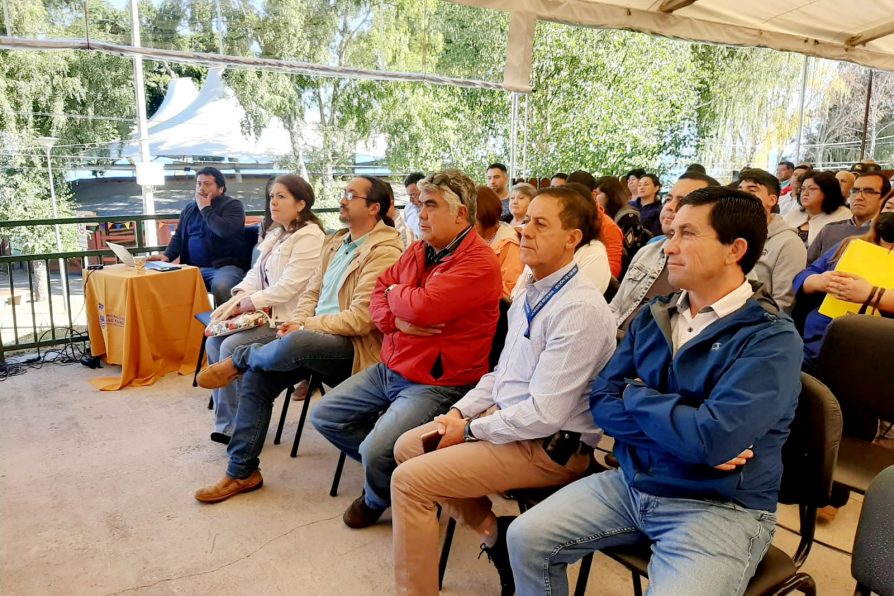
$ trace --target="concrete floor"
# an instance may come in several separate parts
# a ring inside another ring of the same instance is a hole
[[[297,460],[288,457],[289,445],[272,446],[272,436],[262,456],[265,487],[217,505],[201,505],[191,496],[198,487],[215,481],[224,473],[225,449],[207,439],[212,427],[212,415],[206,408],[208,392],[190,387],[191,379],[170,374],[152,387],[101,393],[88,384],[89,377],[115,374],[116,368],[91,371],[80,366],[48,365],[0,383],[0,595],[79,594],[244,594],[375,595],[393,593],[389,517],[367,530],[352,531],[342,524],[341,514],[363,485],[358,464],[347,463],[338,498],[327,496],[338,453],[308,425]],[[498,577],[485,558],[477,559],[477,539],[467,530],[460,528],[454,542],[443,594],[499,594]],[[821,595],[852,594],[848,556],[816,544],[804,569],[816,578]],[[589,584],[588,594],[631,595],[628,573],[615,563],[597,555]],[[853,501],[833,524],[819,529],[818,538],[850,552],[860,504]],[[798,538],[780,527],[776,543],[793,553]],[[780,524],[796,529],[796,512],[786,507],[780,513]],[[292,407],[286,433],[291,440],[299,410]],[[499,512],[514,513],[514,504],[498,502]]]

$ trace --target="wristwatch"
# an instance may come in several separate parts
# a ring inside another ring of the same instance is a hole
[[[479,439],[475,437],[472,433],[471,428],[471,421],[467,420],[465,425],[463,439],[466,443],[479,441]]]
[[[387,298],[388,294],[399,284],[392,284],[386,288],[384,292],[384,296],[386,296]]]

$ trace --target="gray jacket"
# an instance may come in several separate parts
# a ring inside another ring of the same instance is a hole
[[[749,279],[760,281],[775,301],[780,309],[787,313],[791,312],[794,301],[793,281],[795,276],[806,268],[807,250],[795,230],[786,224],[782,216],[774,215],[768,226],[768,237],[761,256],[753,269],[748,275]]]
[[[650,289],[665,267],[666,259],[663,249],[666,242],[666,237],[660,236],[641,248],[637,252],[632,260],[615,296],[609,305],[611,310],[616,317],[616,323],[619,327],[633,311],[637,309]]]

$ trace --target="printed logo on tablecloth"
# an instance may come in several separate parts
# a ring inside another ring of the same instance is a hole
[[[106,323],[110,326],[123,327],[125,326],[125,317],[117,314],[106,314],[104,304],[100,303],[98,305],[100,324],[102,329],[106,329]]]
[[[104,308],[104,303],[98,303],[99,319],[100,326],[104,331],[106,328],[106,318]]]

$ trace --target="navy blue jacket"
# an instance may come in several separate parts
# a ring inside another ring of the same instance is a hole
[[[181,263],[190,264],[189,245],[189,229],[197,217],[202,231],[201,236],[205,247],[205,251],[211,258],[211,266],[218,267],[233,265],[246,269],[249,264],[246,260],[248,255],[244,234],[245,220],[244,206],[241,201],[224,194],[212,200],[211,205],[200,210],[194,200],[181,211],[176,231],[164,253],[171,262],[179,256]]]
[[[652,495],[731,502],[750,509],[775,511],[782,472],[781,451],[789,432],[799,396],[802,343],[790,318],[779,310],[760,282],[751,282],[756,292],[740,309],[708,326],[672,356],[671,322],[680,294],[656,298],[635,318],[616,353],[597,378],[590,398],[591,412],[597,425],[616,440],[614,451],[629,485]],[[750,447],[755,456],[735,471],[724,472],[713,469]]]

